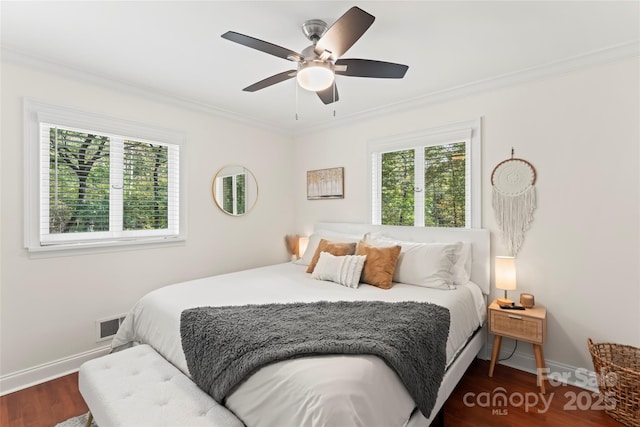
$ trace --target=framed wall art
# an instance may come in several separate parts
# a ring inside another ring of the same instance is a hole
[[[307,171],[307,199],[310,200],[333,199],[340,199],[344,198],[344,167],[335,167],[337,168],[332,168],[309,171]]]

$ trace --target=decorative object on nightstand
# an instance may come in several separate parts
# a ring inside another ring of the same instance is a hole
[[[507,297],[507,290],[516,290],[516,275],[515,258],[508,256],[497,256],[495,259],[495,285],[497,289],[504,290],[504,298],[498,298],[497,303],[502,306],[513,305],[513,301]]]
[[[525,308],[533,308],[535,305],[535,300],[533,295],[531,294],[525,293],[521,293],[520,296],[520,305],[521,305]]]
[[[546,308],[538,305],[533,308],[515,312],[502,310],[496,300],[488,307],[489,328],[489,332],[494,334],[494,340],[491,360],[489,372],[489,377],[493,376],[494,369],[500,353],[500,349],[503,337],[531,343],[533,347],[536,362],[537,374],[537,379],[541,392],[545,394],[545,374],[546,368],[543,351],[542,347],[546,339]]]

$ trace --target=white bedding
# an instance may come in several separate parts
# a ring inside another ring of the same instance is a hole
[[[113,348],[132,343],[146,343],[189,376],[181,344],[179,325],[181,312],[185,309],[202,306],[240,305],[279,302],[299,302],[355,300],[408,301],[431,302],[449,308],[451,315],[451,325],[446,351],[448,364],[485,319],[485,303],[481,290],[472,282],[452,290],[433,289],[397,283],[388,291],[364,284],[355,290],[335,283],[311,279],[304,266],[286,263],[195,280],[164,287],[150,293],[139,300],[126,318],[113,341]],[[226,404],[247,426],[276,425],[286,426],[319,425],[371,425],[402,426],[406,424],[415,405],[394,371],[378,358],[366,355],[358,356],[331,355],[296,359],[274,364],[263,368],[240,385],[227,400]],[[309,385],[308,378],[314,383],[313,390]]]

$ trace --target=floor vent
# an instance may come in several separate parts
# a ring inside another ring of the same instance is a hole
[[[97,342],[105,341],[111,339],[117,332],[120,326],[124,320],[126,315],[125,314],[115,317],[107,318],[96,320],[96,332]]]

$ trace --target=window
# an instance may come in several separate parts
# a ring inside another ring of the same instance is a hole
[[[179,168],[182,137],[179,133],[152,128],[119,120],[26,100],[25,105],[26,210],[28,218],[25,231],[27,249],[34,251],[164,242],[182,238]]]
[[[218,193],[223,194],[222,207],[225,212],[235,215],[242,215],[246,213],[246,205],[245,201],[246,193],[245,189],[246,185],[246,173],[242,173],[232,174],[221,176],[221,179],[215,181],[217,185],[222,187],[217,189]]]
[[[368,144],[371,163],[371,194],[372,220],[374,224],[439,227],[480,227],[480,120],[472,122],[466,122],[399,136],[373,141]]]

